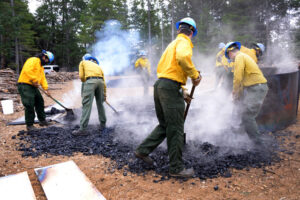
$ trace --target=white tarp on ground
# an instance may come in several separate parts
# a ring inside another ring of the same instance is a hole
[[[13,175],[11,175],[0,178],[0,199],[7,200],[36,200],[33,189],[30,182],[27,172],[23,172]]]
[[[42,168],[36,168],[35,171],[41,184],[44,191],[48,200],[64,200],[68,199],[77,200],[105,200],[105,198],[90,181],[85,175],[73,161],[69,161],[53,165]]]

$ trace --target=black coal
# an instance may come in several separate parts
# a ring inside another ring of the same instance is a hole
[[[130,144],[119,141],[115,139],[117,134],[128,135],[125,129],[123,133],[116,133],[114,128],[109,128],[101,134],[97,127],[90,126],[88,136],[73,136],[70,132],[79,127],[57,127],[53,126],[46,128],[30,132],[20,131],[16,136],[12,136],[12,139],[18,139],[17,146],[17,150],[22,151],[22,157],[32,157],[58,155],[72,156],[76,152],[81,152],[85,155],[101,155],[110,158],[114,161],[108,169],[108,172],[112,173],[117,169],[124,169],[123,175],[126,176],[128,171],[141,175],[145,175],[149,170],[153,170],[158,174],[162,175],[160,180],[157,180],[156,182],[168,180],[168,155],[166,149],[159,147],[150,155],[155,161],[155,166],[149,166],[140,160],[135,158],[133,154],[137,144],[133,142]],[[227,147],[218,147],[208,143],[188,143],[183,154],[184,162],[187,167],[193,167],[196,173],[196,177],[203,179],[210,178],[214,178],[220,176],[227,177],[231,177],[230,168],[241,169],[252,167],[257,168],[272,164],[280,159],[277,155],[278,146],[275,138],[269,138],[267,147],[254,148],[250,150],[246,149],[234,149]]]

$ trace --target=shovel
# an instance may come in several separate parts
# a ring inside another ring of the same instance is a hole
[[[43,88],[39,87],[38,87],[40,90],[41,91],[53,100],[59,105],[65,109],[67,113],[66,118],[67,119],[73,119],[75,115],[74,114],[73,110],[69,108],[68,108],[63,105],[57,100],[52,97],[52,96],[47,93],[46,92]]]
[[[187,104],[186,109],[184,113],[184,120],[185,122],[188,113],[191,102],[190,100],[190,103]],[[194,91],[196,87],[196,86],[193,85],[192,88],[190,95],[189,95],[192,100],[194,92]],[[186,144],[186,133],[184,133],[184,144]]]

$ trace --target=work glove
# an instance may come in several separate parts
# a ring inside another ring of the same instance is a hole
[[[49,97],[50,95],[51,97],[51,92],[50,94],[49,90],[45,90],[45,91]]]
[[[37,88],[39,87],[39,86],[38,82],[33,82],[32,80],[32,85]]]
[[[191,100],[194,99],[190,97],[187,90],[183,90],[183,96],[186,103],[189,104],[191,103]]]
[[[194,86],[198,86],[202,78],[201,73],[200,75],[200,70],[199,72],[198,70],[199,74],[198,78],[194,79],[192,79],[192,83]]]

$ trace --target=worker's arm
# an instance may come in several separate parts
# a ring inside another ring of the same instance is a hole
[[[151,76],[151,69],[149,60],[147,59],[146,61],[146,65],[149,76]]]
[[[222,65],[222,56],[224,55],[224,51],[220,50],[222,51],[218,52],[218,54],[216,56],[216,67],[221,67]]]
[[[135,63],[135,68],[139,67],[140,65],[140,57]]]
[[[245,65],[244,57],[241,55],[237,55],[235,59],[234,73],[233,84],[233,94],[234,98],[238,98],[241,91],[243,87],[242,83],[244,75]]]
[[[179,42],[176,48],[176,60],[186,74],[192,79],[197,79],[199,76],[199,74],[194,65],[192,61],[192,50],[191,46],[186,43],[187,42],[182,42]]]
[[[43,89],[47,91],[48,91],[48,84],[45,76],[44,69],[42,69],[41,72],[41,79],[40,83]]]
[[[79,77],[83,83],[84,82],[87,80],[85,80],[84,65],[82,60],[79,65]]]
[[[107,88],[104,76],[103,75],[104,89],[104,101],[106,101],[107,95]]]

